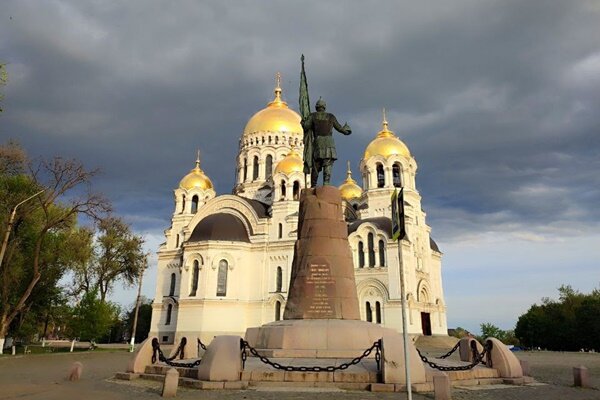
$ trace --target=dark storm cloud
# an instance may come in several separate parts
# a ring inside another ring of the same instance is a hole
[[[10,77],[0,129],[3,138],[18,137],[31,154],[66,154],[105,170],[97,185],[113,199],[119,212],[128,216],[140,230],[166,228],[172,208],[172,190],[192,166],[197,146],[202,150],[202,166],[213,180],[219,193],[228,193],[233,185],[237,143],[247,119],[271,100],[274,73],[282,71],[285,98],[296,109],[300,53],[307,55],[309,87],[313,101],[323,95],[333,112],[353,126],[355,135],[337,140],[342,157],[351,159],[355,176],[363,149],[380,128],[381,108],[386,106],[391,128],[404,139],[419,163],[418,185],[434,231],[446,238],[480,230],[529,230],[533,234],[552,234],[555,224],[578,225],[581,232],[596,227],[600,219],[599,166],[600,47],[599,8],[595,2],[514,1],[510,2],[453,1],[422,4],[390,2],[300,2],[172,2],[14,2],[4,3],[0,26],[0,58],[9,64]],[[339,161],[334,170],[341,181],[345,163]]]

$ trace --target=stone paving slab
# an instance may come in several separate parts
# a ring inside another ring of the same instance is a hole
[[[12,400],[78,400],[84,398],[88,400],[130,400],[159,399],[162,382],[139,380],[128,381],[111,379],[117,371],[124,371],[131,354],[126,352],[102,352],[33,355],[22,357],[0,356],[0,398]],[[516,353],[519,358],[523,357],[530,361],[533,376],[539,383],[520,386],[500,385],[497,389],[479,388],[453,389],[452,400],[600,400],[600,354],[536,352]],[[314,392],[318,395],[318,400],[394,400],[405,399],[405,393],[373,393],[368,391],[334,390],[330,387],[320,388],[298,387],[291,389],[281,390],[250,386],[248,390],[204,391],[200,393],[195,389],[179,387],[176,399],[229,400],[304,400]],[[589,368],[593,389],[573,388],[572,366],[585,365]],[[75,360],[83,363],[83,374],[78,382],[70,382],[66,380],[69,369]],[[413,393],[413,400],[433,399],[432,393],[423,394]]]

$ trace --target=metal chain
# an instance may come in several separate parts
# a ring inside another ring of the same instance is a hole
[[[198,337],[197,342],[200,347],[201,348],[206,351],[207,349],[206,345],[205,345]]]
[[[179,354],[181,360],[184,358],[184,350],[187,340],[184,336],[181,341],[175,354],[171,357],[167,358],[163,353],[157,338],[153,338],[152,341],[153,352],[152,359],[152,364],[156,363],[157,359],[161,362],[163,362],[170,366],[177,367],[188,368],[192,368],[197,366],[201,363],[201,359],[195,360],[197,361],[187,363],[183,362],[172,362]]]
[[[248,342],[242,339],[241,342],[241,355],[244,368],[247,357],[246,349],[254,356],[260,359],[260,361],[277,369],[286,371],[303,372],[333,372],[337,370],[344,370],[348,368],[352,365],[355,365],[362,361],[365,357],[369,356],[373,350],[376,350],[375,358],[377,363],[378,370],[380,370],[380,364],[381,356],[380,354],[381,340],[374,342],[372,346],[364,351],[361,355],[348,362],[335,366],[328,366],[324,367],[320,366],[300,366],[282,365],[276,362],[272,361],[268,358],[259,354],[257,350],[254,347],[250,346]]]
[[[459,340],[456,344],[450,351],[443,355],[437,358],[444,359],[450,356],[451,355],[458,349],[460,345],[460,341]]]
[[[469,370],[480,364],[485,356],[489,351],[490,349],[487,344],[486,344],[482,353],[477,355],[474,359],[471,364],[467,365],[459,366],[448,366],[440,365],[428,360],[428,358],[423,355],[418,349],[416,349],[422,361],[427,364],[432,368],[442,371],[462,371]]]

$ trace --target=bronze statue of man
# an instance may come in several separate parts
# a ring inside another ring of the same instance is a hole
[[[305,155],[305,166],[310,165],[311,175],[311,187],[316,187],[319,174],[323,170],[323,185],[329,185],[330,181],[332,166],[337,157],[332,131],[333,128],[345,135],[351,135],[351,130],[347,123],[343,126],[340,125],[334,115],[326,112],[326,103],[320,97],[316,104],[316,112],[311,113],[306,119],[302,120],[302,125],[305,135],[312,134],[313,138],[312,145],[312,159],[308,162],[307,158],[309,154]]]

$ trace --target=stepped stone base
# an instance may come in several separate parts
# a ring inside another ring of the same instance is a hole
[[[362,354],[364,350],[372,346],[374,342],[386,335],[399,335],[396,331],[370,322],[351,320],[324,320],[286,320],[273,322],[260,327],[250,328],[246,331],[245,339],[263,355],[268,357],[299,358],[353,358]]]
[[[374,359],[364,359],[359,364],[350,366],[347,370],[330,373],[289,372],[274,369],[254,357],[248,357],[244,371],[241,374],[240,381],[233,382],[215,381],[211,382],[190,378],[198,373],[196,368],[177,368],[180,374],[179,381],[180,386],[196,389],[209,390],[246,389],[250,387],[270,387],[303,388],[307,387],[326,388],[337,388],[347,390],[362,390],[389,391],[406,392],[406,386],[401,384],[383,384]],[[457,388],[478,385],[519,384],[528,384],[534,381],[530,378],[523,382],[516,382],[500,378],[497,370],[480,365],[469,371],[454,371],[448,373],[451,385]],[[162,382],[164,375],[171,367],[161,364],[156,364],[147,367],[145,373],[140,374],[132,373],[117,373],[115,378],[126,380],[144,379]],[[283,365],[288,364],[314,366],[338,365],[349,360],[347,358],[333,359],[276,358],[275,361]],[[441,372],[426,367],[426,381],[422,383],[415,383],[411,385],[414,393],[433,392],[433,376]],[[467,363],[454,360],[447,360],[432,359],[446,365],[463,365]]]

